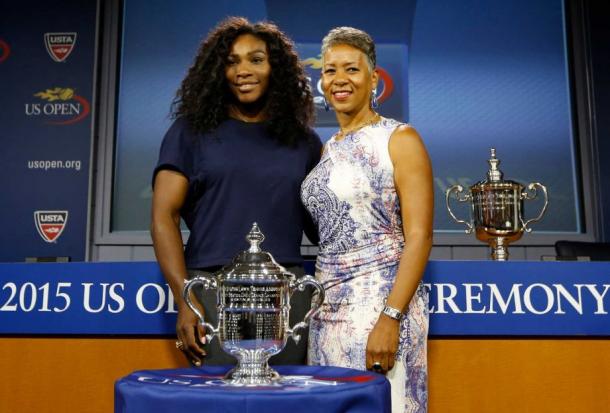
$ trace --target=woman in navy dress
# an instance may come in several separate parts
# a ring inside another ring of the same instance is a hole
[[[243,18],[229,18],[215,27],[203,42],[178,92],[173,107],[174,122],[164,137],[154,175],[151,231],[156,257],[173,294],[178,309],[176,345],[194,365],[233,363],[234,359],[219,349],[218,340],[205,344],[204,329],[181,297],[185,279],[200,274],[210,274],[229,263],[235,255],[247,248],[245,236],[255,221],[267,237],[263,247],[292,272],[302,273],[300,249],[303,231],[307,229],[308,215],[300,202],[300,183],[319,160],[321,149],[319,137],[312,131],[313,103],[308,83],[291,41],[274,25],[267,23],[252,24]],[[304,342],[297,348],[291,341],[276,363],[297,364],[305,362],[306,347]],[[200,293],[198,297],[208,322],[216,324],[216,301],[213,292]],[[294,295],[292,316],[292,323],[302,319],[310,304],[303,296]],[[190,231],[184,251],[180,227],[181,217]],[[315,242],[315,230],[307,234]]]

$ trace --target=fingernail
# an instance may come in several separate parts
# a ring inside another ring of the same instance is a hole
[[[206,344],[206,340],[205,336],[204,336],[200,338],[200,340],[202,344]]]
[[[202,364],[198,361],[195,361],[194,364],[194,365],[198,367]]]

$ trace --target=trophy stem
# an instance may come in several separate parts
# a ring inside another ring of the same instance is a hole
[[[225,375],[223,381],[232,385],[253,386],[270,385],[280,379],[280,375],[268,365],[268,360],[270,355],[259,349],[254,350],[243,350],[238,354],[233,354],[238,357],[237,365]]]
[[[507,246],[504,241],[506,240],[502,237],[494,238],[490,244],[491,248],[491,256],[492,260],[500,261],[504,261],[508,260],[509,255]]]

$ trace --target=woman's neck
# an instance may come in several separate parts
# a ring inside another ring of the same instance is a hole
[[[344,135],[352,132],[376,120],[379,115],[369,107],[367,107],[362,110],[356,113],[341,113],[339,112],[336,114],[340,129],[339,134]]]
[[[254,103],[249,105],[230,105],[228,109],[228,113],[229,117],[245,122],[250,123],[255,123],[262,122],[268,119],[268,115],[265,106],[260,104]]]
[[[362,110],[354,113],[337,112],[336,115],[339,126],[341,130],[348,130],[359,127],[358,125],[365,123],[375,116],[377,114],[370,107],[366,107]]]

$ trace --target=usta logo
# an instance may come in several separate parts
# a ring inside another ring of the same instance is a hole
[[[57,240],[64,230],[66,226],[68,217],[68,211],[34,211],[34,217],[35,225],[38,232],[44,241],[49,243],[56,242]]]
[[[76,42],[77,34],[76,32],[70,32],[68,33],[45,33],[44,36],[45,46],[51,58],[56,62],[64,62],[73,50]]]

